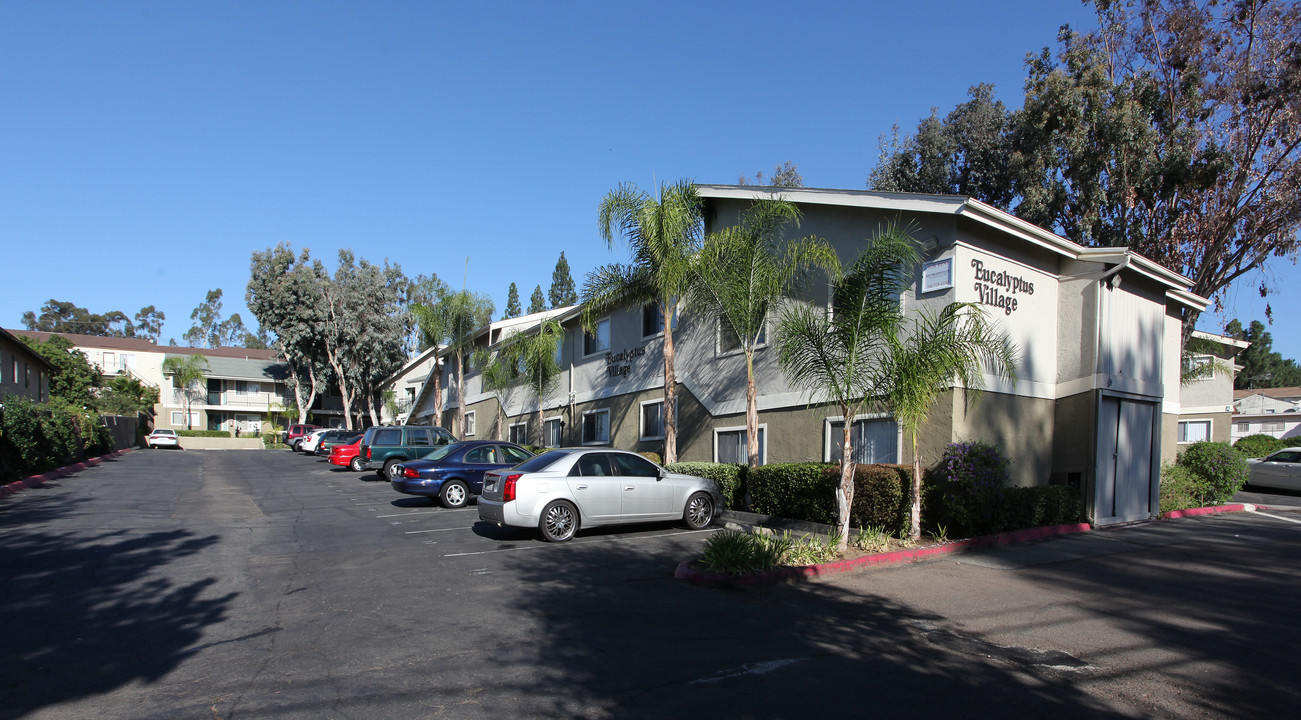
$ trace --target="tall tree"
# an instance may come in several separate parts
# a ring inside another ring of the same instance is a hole
[[[491,298],[464,289],[446,298],[444,311],[447,315],[446,326],[448,333],[446,346],[455,358],[456,384],[458,401],[455,427],[452,431],[456,437],[464,439],[465,415],[465,371],[466,359],[473,353],[475,332],[490,322],[494,309]]]
[[[256,344],[261,344],[256,336],[247,331],[238,313],[232,315],[227,320],[222,317],[222,289],[218,288],[208,292],[204,301],[192,311],[190,318],[194,324],[183,336],[190,347],[211,348],[242,346],[251,339]]]
[[[980,388],[982,361],[993,360],[996,372],[1011,372],[1015,357],[1005,339],[992,332],[979,309],[962,303],[951,304],[937,315],[908,320],[901,297],[911,284],[919,257],[912,237],[894,225],[875,238],[848,269],[833,281],[831,313],[807,304],[793,304],[783,313],[778,341],[779,362],[792,383],[809,391],[814,398],[824,397],[837,405],[844,420],[840,483],[836,493],[838,526],[842,548],[847,544],[849,517],[854,491],[853,418],[869,405],[891,409],[899,423],[913,435],[914,511],[912,533],[919,533],[920,469],[916,438],[919,426],[938,394],[952,388],[955,376]]]
[[[537,405],[536,418],[537,438],[541,439],[544,427],[546,400],[558,385],[561,375],[561,368],[556,359],[557,349],[564,336],[564,329],[556,319],[549,318],[541,321],[536,329],[515,334],[507,340],[503,352],[506,362],[518,369],[519,378],[525,383]]]
[[[574,281],[571,275],[570,267],[562,250],[553,273],[552,281],[549,291],[549,301],[552,308],[567,307],[576,304],[578,298]]]
[[[546,310],[546,299],[539,284],[532,293],[528,310],[528,314],[533,314]]]
[[[135,336],[148,339],[156,344],[160,338],[162,326],[165,320],[165,314],[161,311],[156,309],[152,304],[142,308],[134,317],[135,324],[134,331]]]
[[[628,246],[632,257],[630,264],[609,264],[588,273],[583,290],[583,326],[592,331],[603,316],[618,308],[653,303],[666,321],[663,340],[664,384],[665,463],[677,462],[673,328],[670,320],[680,299],[685,297],[692,281],[694,260],[700,249],[703,229],[702,204],[694,185],[687,179],[660,186],[658,196],[653,196],[632,184],[622,184],[603,198],[598,211],[598,230],[611,250],[621,238]]]
[[[174,355],[165,358],[162,364],[163,374],[173,378],[173,387],[180,391],[186,410],[186,429],[193,429],[191,412],[193,404],[204,397],[206,393],[206,380],[207,360],[201,355],[194,354],[190,355]]]
[[[479,369],[483,389],[493,393],[498,402],[498,410],[495,425],[494,436],[496,440],[503,440],[503,434],[506,423],[506,403],[511,389],[518,381],[518,366],[508,358],[484,348],[479,348],[474,352],[472,362]]]
[[[433,348],[435,361],[430,376],[432,383],[433,415],[441,425],[443,412],[441,383],[442,369],[439,365],[439,359],[442,355],[441,348],[445,347],[452,331],[450,321],[448,301],[452,294],[446,284],[435,276],[428,286],[429,292],[425,294],[422,301],[413,303],[410,308],[420,335],[420,347],[425,348]]]
[[[95,407],[96,402],[95,391],[100,385],[100,374],[80,350],[75,349],[71,341],[60,335],[55,334],[42,341],[23,336],[22,341],[53,366],[48,387],[50,399],[62,402],[73,408]]]
[[[754,366],[756,349],[765,340],[769,314],[783,296],[797,289],[810,272],[819,269],[833,274],[840,268],[834,249],[819,238],[811,237],[787,241],[783,239],[784,228],[799,222],[800,214],[795,204],[782,200],[762,200],[754,203],[743,216],[740,225],[725,228],[706,237],[696,267],[696,281],[689,296],[693,304],[709,314],[719,318],[721,336],[735,342],[744,355],[746,367],[746,415],[748,464],[751,468],[759,466],[758,413]]]
[[[785,163],[775,166],[771,177],[766,177],[762,171],[756,171],[753,181],[741,174],[737,184],[744,185],[787,187],[804,187],[802,178],[795,164],[787,160]]]
[[[136,329],[127,315],[121,311],[113,310],[103,314],[94,313],[71,302],[50,299],[43,305],[39,316],[33,311],[24,311],[21,322],[27,330],[110,337],[136,337]],[[148,311],[152,311],[154,306],[149,306],[137,314],[137,321]],[[161,322],[162,314],[158,313],[157,319]]]
[[[1239,320],[1235,319],[1226,325],[1225,335],[1252,343],[1249,347],[1241,351],[1235,359],[1242,369],[1235,376],[1235,389],[1248,389],[1282,387],[1291,387],[1301,385],[1301,369],[1294,359],[1286,358],[1272,349],[1272,335],[1260,321],[1253,320],[1245,331]]]
[[[297,410],[297,423],[305,422],[319,392],[323,391],[328,371],[324,348],[325,318],[321,306],[309,299],[320,296],[319,284],[323,280],[317,273],[309,251],[305,249],[297,256],[289,245],[282,243],[263,252],[252,252],[246,304],[257,319],[261,328],[274,334],[273,348],[286,363],[290,374],[289,383],[295,397],[293,405]]]
[[[506,307],[503,315],[503,319],[508,319],[518,317],[522,314],[518,289],[513,281],[509,287]]]

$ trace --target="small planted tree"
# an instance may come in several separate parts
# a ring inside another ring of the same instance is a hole
[[[162,366],[163,374],[174,377],[174,385],[181,390],[186,412],[186,423],[187,429],[192,429],[191,407],[194,402],[203,397],[205,391],[207,360],[202,355],[195,355],[175,356],[167,357],[163,362]]]

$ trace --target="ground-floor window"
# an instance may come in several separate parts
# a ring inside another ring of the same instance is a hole
[[[560,447],[563,441],[563,421],[558,418],[549,418],[544,421],[543,441],[544,447]]]
[[[663,400],[641,403],[640,432],[640,440],[655,440],[664,438],[664,422],[663,411],[664,405]]]
[[[509,426],[509,441],[518,445],[525,445],[528,443],[527,432],[527,423],[516,423]]]
[[[582,413],[582,444],[609,444],[609,416],[611,412],[607,409]]]
[[[851,440],[853,462],[862,464],[893,463],[898,462],[898,427],[896,422],[890,417],[872,418],[855,418],[851,430]],[[840,418],[828,419],[827,428],[827,462],[840,463],[843,457],[844,420]]]
[[[1262,432],[1281,432],[1284,428],[1284,423],[1281,421],[1267,421],[1262,423]]]
[[[1251,423],[1247,422],[1239,422],[1237,425],[1237,430],[1240,432],[1249,432]]]
[[[746,427],[739,428],[720,428],[715,430],[715,462],[722,463],[748,464],[747,435]],[[758,429],[758,435],[759,455],[757,465],[766,465],[766,426],[761,425]]]
[[[474,411],[467,411],[465,415],[465,426],[464,435],[468,437],[476,435],[476,415]]]
[[[1178,443],[1191,443],[1210,440],[1211,431],[1211,422],[1208,418],[1207,420],[1181,421],[1178,424]]]
[[[187,423],[185,411],[171,411],[171,424],[176,427],[191,427],[199,424],[199,413],[193,411],[189,413],[189,422]]]

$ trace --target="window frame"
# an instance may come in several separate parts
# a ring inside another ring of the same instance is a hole
[[[889,413],[862,413],[854,415],[850,425],[861,422],[892,421],[896,425],[894,454],[897,463],[903,456],[902,429],[896,417]],[[845,422],[844,416],[826,416],[824,420],[823,462],[832,463],[833,432],[833,424]]]
[[[583,358],[586,359],[606,354],[610,352],[611,344],[611,319],[609,315],[596,322],[596,333],[588,333],[585,329],[583,333]],[[588,339],[592,338],[596,340],[600,340],[600,329],[604,324],[605,330],[605,347],[589,351],[588,344]]]
[[[664,400],[662,398],[654,400],[639,402],[639,440],[644,441],[664,440],[666,437],[666,424],[663,409]],[[656,435],[648,435],[646,430],[645,413],[647,407],[653,405],[661,405],[659,420],[660,424],[660,434]],[[677,405],[677,399],[675,395],[675,408]]]
[[[715,328],[716,332],[715,341],[715,357],[726,357],[744,354],[744,346],[739,343],[736,347],[725,350],[723,346],[724,330],[724,323],[731,324],[724,315],[720,313],[716,317]],[[761,339],[753,346],[755,350],[766,348],[768,344],[768,337],[770,330],[770,321],[771,313],[766,313],[762,324]]]
[[[660,337],[664,334],[664,321],[656,302],[650,302],[642,304],[641,321],[641,338],[643,341],[655,338]],[[659,319],[659,329],[653,332],[647,332],[647,315],[648,311],[653,311]],[[679,304],[675,302],[673,306],[671,329],[676,332],[678,329],[680,313],[679,312]]]
[[[544,444],[542,446],[547,448],[562,447],[564,442],[563,429],[564,420],[562,416],[545,417],[543,421],[543,430],[542,439]],[[558,431],[559,439],[556,445],[549,444],[551,437],[549,429],[554,422]]]
[[[719,438],[721,434],[740,433],[743,447],[746,440],[747,427],[743,425],[738,426],[713,427],[712,446],[712,452],[713,462],[717,463],[724,462],[720,459],[719,446]],[[769,460],[767,445],[768,441],[767,423],[759,423],[758,428],[759,432],[760,466],[766,465]],[[741,460],[739,464],[747,464],[748,458]]]
[[[465,418],[464,435],[467,437],[475,436],[477,431],[477,422],[476,411],[472,410],[467,410],[465,413]]]
[[[1177,444],[1191,444],[1203,440],[1187,440],[1187,427],[1193,425],[1205,425],[1206,431],[1204,440],[1209,441],[1213,436],[1213,420],[1209,418],[1203,418],[1201,419],[1179,420],[1177,424],[1176,437]]]
[[[507,441],[517,445],[523,446],[528,444],[528,421],[521,422],[509,423],[507,430]],[[522,435],[522,439],[518,439],[515,435],[517,427]]]
[[[591,410],[581,412],[580,435],[580,444],[584,446],[606,446],[610,445],[610,420],[611,412],[609,407]],[[586,437],[587,417],[591,416],[605,415],[605,439],[588,440]]]

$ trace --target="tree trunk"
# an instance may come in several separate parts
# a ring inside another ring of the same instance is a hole
[[[747,459],[749,468],[754,469],[759,467],[759,453],[760,449],[758,437],[759,423],[757,407],[757,394],[753,366],[753,348],[746,348],[747,372],[747,386],[746,393],[747,405],[746,416],[747,438]],[[746,507],[749,508],[752,504],[752,500],[749,483],[747,483],[745,497]]]
[[[456,418],[456,427],[454,431],[454,436],[460,439],[464,440],[465,399],[464,374],[464,367],[462,354],[459,350],[456,354],[457,368],[458,404]]]
[[[503,431],[506,424],[506,416],[504,410],[504,404],[499,396],[498,401],[498,409],[495,435],[495,439],[499,441],[503,441]]]
[[[909,533],[911,538],[917,541],[920,537],[921,497],[922,477],[920,456],[918,450],[918,441],[915,429],[912,433],[912,444],[913,456],[912,460],[913,470]]]
[[[852,456],[852,420],[848,408],[844,408],[842,413],[846,419],[844,425],[840,488],[837,493],[837,525],[840,534],[838,548],[842,553],[847,549],[848,541],[850,514],[854,492],[854,462]]]
[[[342,404],[342,412],[345,424],[345,429],[352,430],[352,416],[353,394],[349,393],[348,385],[342,362],[336,353],[327,350],[329,362],[335,371]]]
[[[675,402],[676,396],[671,314],[665,313],[665,306],[661,304],[661,314],[665,318],[664,327],[664,423],[665,441],[663,462],[667,465],[677,462],[676,439],[677,441]]]
[[[436,424],[441,426],[443,422],[442,411],[441,384],[441,378],[442,368],[439,362],[439,351],[435,345],[433,368],[432,366],[431,374],[433,381],[433,412]]]

